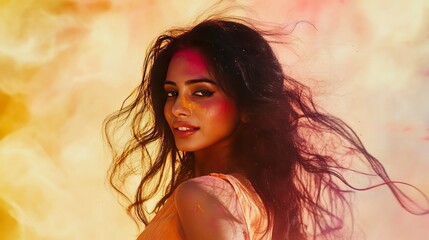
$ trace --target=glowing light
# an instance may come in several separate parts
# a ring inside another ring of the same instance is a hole
[[[123,99],[139,81],[143,58],[147,44],[159,33],[169,27],[189,23],[206,7],[205,1],[190,0],[182,1],[140,1],[132,0],[114,1],[102,0],[16,1],[0,0],[0,233],[1,239],[133,239],[139,234],[116,200],[105,180],[109,157],[103,146],[101,131],[102,121],[107,114],[118,108]],[[387,0],[365,1],[328,1],[324,4],[315,4],[311,1],[254,1],[240,2],[251,6],[260,20],[288,23],[304,20],[314,25],[317,31],[308,24],[299,24],[290,39],[292,44],[278,48],[288,73],[314,87],[316,96],[324,107],[350,122],[373,153],[380,158],[394,178],[409,181],[429,194],[429,182],[423,177],[429,167],[428,125],[429,121],[428,90],[428,60],[429,45],[426,29],[428,22],[425,12],[429,7],[428,1],[417,0],[412,3],[393,3]],[[356,219],[368,239],[375,239],[382,235],[384,239],[423,239],[427,233],[428,219],[411,216],[400,209],[386,189],[358,194]]]

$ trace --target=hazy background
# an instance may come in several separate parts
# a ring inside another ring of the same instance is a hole
[[[158,34],[167,28],[190,23],[210,5],[209,1],[189,0],[184,1],[168,0],[91,0],[59,1],[43,0],[0,0],[0,239],[135,239],[138,233],[132,222],[125,214],[105,180],[109,157],[101,135],[102,122],[106,115],[119,107],[122,101],[140,80],[142,62],[147,45]],[[237,2],[254,10],[248,15],[259,20],[281,24],[293,24],[300,21],[306,21],[314,25],[300,24],[288,38],[289,44],[277,48],[286,72],[313,87],[318,101],[326,109],[346,120],[357,132],[372,153],[382,161],[393,179],[410,182],[429,195],[428,171],[429,167],[429,1],[423,0],[406,1],[372,0],[351,1],[345,0],[292,0],[286,1],[255,0]],[[429,239],[429,216],[418,217],[404,211],[385,187],[356,194],[355,207],[356,239]]]

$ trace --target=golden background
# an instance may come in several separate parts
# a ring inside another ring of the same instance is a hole
[[[106,173],[109,162],[109,153],[103,141],[101,132],[103,118],[119,107],[122,101],[140,80],[142,62],[147,45],[159,33],[169,27],[190,23],[213,2],[190,0],[181,1],[169,0],[86,0],[38,0],[0,0],[0,239],[134,239],[138,233],[133,223],[126,215],[106,182]],[[287,23],[306,21],[312,24],[299,24],[289,39],[290,43],[277,48],[287,73],[313,87],[317,100],[322,106],[350,123],[372,153],[382,161],[392,178],[409,182],[429,194],[429,43],[429,2],[424,0],[402,1],[374,0],[349,1],[345,0],[289,0],[250,0],[237,2],[254,10],[250,16],[266,22]],[[357,239],[429,239],[429,216],[414,216],[404,211],[386,188],[381,188],[356,194],[354,208]]]

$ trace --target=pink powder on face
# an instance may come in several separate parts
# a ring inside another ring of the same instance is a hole
[[[196,49],[191,48],[178,51],[172,58],[170,62],[166,78],[174,87],[169,86],[175,90],[178,94],[175,98],[169,98],[164,107],[164,114],[171,127],[176,122],[180,120],[196,127],[198,130],[186,136],[181,136],[177,135],[175,139],[177,147],[183,151],[199,152],[201,156],[204,152],[210,152],[219,147],[224,149],[230,144],[232,135],[235,131],[239,118],[235,102],[219,87],[215,78],[210,75],[207,62],[203,54]],[[213,93],[205,96],[199,94],[200,91],[207,91]],[[201,80],[199,81],[190,81],[192,80]]]
[[[191,76],[199,75],[202,71],[203,72],[207,71],[208,67],[207,61],[204,59],[199,51],[191,48],[185,49],[178,52],[174,55],[171,61],[172,62],[180,61],[184,60],[192,64],[192,68],[186,68],[184,74]],[[236,108],[234,102],[223,99],[214,98],[213,100],[207,101],[204,105],[198,106],[189,102],[187,107],[192,108],[204,108],[200,110],[202,110],[215,119],[221,119],[228,115],[235,114]]]
[[[237,114],[236,111],[236,107],[233,101],[228,101],[224,99],[214,99],[211,101],[205,102],[202,106],[203,110],[207,116],[209,116],[214,119],[223,119],[227,117],[231,117],[233,115]]]
[[[192,63],[192,68],[187,68],[187,72],[185,72],[186,74],[193,75],[196,73],[198,73],[202,72],[207,69],[207,63],[205,59],[201,57],[201,54],[197,51],[194,50],[196,49],[185,49],[176,53],[173,57],[170,64],[175,61],[180,60],[186,59],[186,61],[188,61]]]

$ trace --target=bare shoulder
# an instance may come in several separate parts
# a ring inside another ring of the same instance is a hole
[[[221,196],[230,195],[230,197],[235,197],[235,192],[231,184],[225,180],[212,176],[202,176],[196,178],[190,179],[186,181],[179,185],[176,191],[176,196],[186,194],[186,195],[190,194],[194,197],[198,197],[197,195],[201,194],[206,197],[210,197],[210,194],[218,198],[220,193]]]
[[[179,185],[175,192],[176,206],[181,222],[183,228],[188,239],[244,239],[247,234],[247,229],[239,201],[232,185],[225,180],[212,176],[203,176],[188,180]]]
[[[181,206],[198,202],[199,204],[206,203],[204,204],[222,205],[225,209],[223,210],[230,211],[234,216],[242,212],[236,210],[241,210],[238,199],[233,187],[230,183],[225,180],[212,176],[202,176],[200,177],[194,178],[186,181],[180,184],[176,190],[176,205]],[[240,218],[243,216],[235,216]]]

